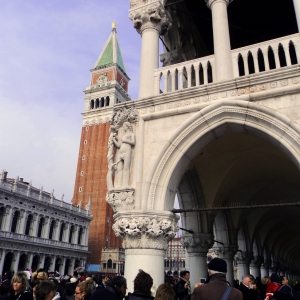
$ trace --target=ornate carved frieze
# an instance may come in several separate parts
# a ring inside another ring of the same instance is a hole
[[[112,207],[114,212],[118,211],[119,209],[123,210],[127,210],[134,209],[134,189],[124,189],[126,190],[116,191],[110,191],[107,193],[106,200]]]
[[[253,253],[250,251],[244,251],[238,250],[238,251],[235,256],[235,258],[238,264],[240,263],[244,263],[249,264],[253,257]]]
[[[165,217],[161,216],[133,216],[123,217],[119,218],[113,226],[116,236],[122,238],[123,242],[123,247],[126,249],[151,249],[166,250],[168,247],[168,243],[171,239],[175,237],[176,233],[179,229],[177,223],[179,218],[175,215],[170,215]]]
[[[198,252],[199,253],[204,253],[206,254],[213,244],[213,235],[209,234],[185,234],[182,238],[182,243],[184,247],[186,247],[188,253]]]
[[[218,246],[214,247],[211,249],[213,252],[215,257],[218,257],[224,259],[233,259],[238,249],[238,247],[234,245],[221,245],[223,246]]]
[[[151,28],[157,30],[161,35],[165,35],[168,31],[171,26],[170,18],[161,1],[157,0],[140,1],[134,0],[136,1],[131,1],[131,9],[129,14],[129,18],[133,23],[134,28],[141,34],[145,29]]]

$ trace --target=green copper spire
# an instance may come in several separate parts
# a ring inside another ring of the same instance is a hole
[[[112,32],[109,37],[104,48],[96,62],[94,68],[103,66],[111,64],[117,64],[125,73],[126,71],[121,51],[117,36],[116,28],[116,24],[114,21],[112,27]]]

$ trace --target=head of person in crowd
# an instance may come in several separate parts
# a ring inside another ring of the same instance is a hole
[[[123,299],[125,296],[127,288],[127,282],[125,277],[121,276],[117,276],[113,278],[109,284],[109,287],[113,287],[116,291],[118,295],[118,298]]]
[[[279,275],[275,273],[272,273],[270,277],[271,282],[277,283],[281,283],[281,281]]]
[[[281,283],[283,283],[281,284],[285,286],[289,285],[289,279],[287,277],[283,276],[282,279]]]
[[[252,283],[252,279],[250,275],[244,275],[242,278],[241,284],[245,285],[246,287],[250,288],[250,287]]]
[[[226,274],[227,272],[227,264],[225,260],[219,258],[215,258],[211,260],[207,265],[208,272],[209,276],[213,276],[215,274]]]
[[[104,286],[108,285],[110,283],[110,279],[108,275],[104,275],[102,278],[102,282]]]
[[[92,291],[92,285],[85,281],[84,282],[80,282],[76,287],[74,295],[75,296],[75,300],[85,300],[89,299],[90,295]]]
[[[48,279],[48,276],[46,272],[40,271],[38,272],[36,272],[32,274],[32,279],[33,283],[35,281],[38,283]]]
[[[153,285],[153,278],[147,273],[142,270],[139,270],[139,272],[135,278],[134,281],[134,293],[148,296],[151,296],[151,289]]]
[[[35,299],[38,300],[51,300],[54,298],[55,294],[56,288],[55,284],[51,281],[47,280],[45,280],[36,285],[35,290]]]
[[[165,283],[159,286],[156,292],[155,299],[156,300],[169,300],[175,299],[176,295],[176,294],[172,286],[172,285]]]
[[[263,285],[267,285],[268,283],[269,281],[270,283],[270,277],[268,276],[264,276],[261,281]]]
[[[187,281],[189,281],[190,277],[190,272],[186,270],[180,272],[180,277]]]
[[[15,295],[20,294],[29,289],[29,283],[28,285],[27,275],[23,272],[16,272],[12,278],[11,283],[13,291]]]

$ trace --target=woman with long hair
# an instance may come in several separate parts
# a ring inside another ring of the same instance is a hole
[[[23,272],[16,272],[12,278],[11,282],[12,288],[11,300],[33,300],[32,294],[29,290],[29,286],[27,278],[27,275]]]

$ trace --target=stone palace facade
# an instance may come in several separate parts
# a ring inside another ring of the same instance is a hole
[[[20,178],[11,179],[7,178],[7,172],[3,171],[0,176],[0,275],[10,270],[23,270],[27,268],[34,270],[41,268],[52,271],[57,270],[62,274],[72,274],[74,268],[85,265],[86,258],[88,251],[87,247],[89,226],[91,220],[90,211],[88,206],[84,209],[80,205],[76,206],[54,198],[54,192],[48,193],[44,191],[42,187],[39,189],[33,187],[31,183],[25,182]]]
[[[300,21],[300,1],[260,0],[249,1],[215,0],[183,1],[178,0],[130,0],[129,17],[141,39],[139,98],[132,101],[126,95],[128,77],[123,69],[118,50],[114,51],[114,60],[101,59],[92,70],[91,81],[85,92],[82,132],[74,197],[77,202],[88,203],[87,195],[92,192],[97,195],[97,207],[105,207],[105,200],[112,208],[113,213],[107,209],[98,223],[113,230],[116,236],[121,239],[125,250],[125,270],[129,291],[133,291],[132,282],[139,268],[149,272],[157,285],[164,281],[165,255],[169,243],[176,235],[180,213],[183,228],[188,230],[183,233],[182,242],[188,253],[192,285],[207,274],[207,256],[224,258],[228,265],[227,277],[230,282],[250,273],[257,277],[263,277],[273,272],[293,278],[300,277],[300,261],[298,253],[300,238],[298,233],[300,209],[298,200],[300,196],[300,40],[298,25]],[[94,232],[91,244],[105,245],[105,234],[98,241]],[[173,208],[176,194],[179,200],[180,210]],[[160,38],[163,42],[164,53],[159,54]],[[104,102],[109,92],[113,101]],[[117,244],[110,232],[108,239]]]

